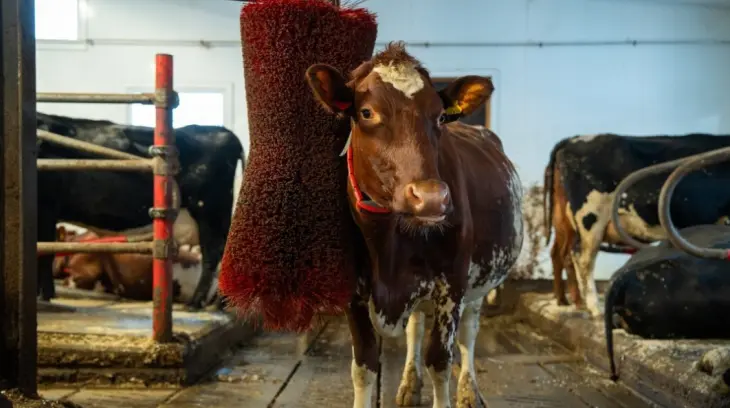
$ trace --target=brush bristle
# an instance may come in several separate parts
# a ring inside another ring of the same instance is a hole
[[[317,313],[336,314],[342,312],[350,299],[354,285],[352,234],[358,233],[350,216],[346,195],[346,163],[338,157],[349,131],[349,122],[326,113],[316,102],[304,78],[305,70],[314,63],[327,63],[347,73],[372,56],[377,30],[375,16],[364,9],[342,9],[324,1],[286,0],[262,0],[242,6],[241,20],[245,83],[251,144],[247,166],[221,265],[220,291],[242,315],[262,315],[264,329],[302,332],[308,329]]]

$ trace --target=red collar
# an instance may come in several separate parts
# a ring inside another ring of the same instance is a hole
[[[349,134],[345,148],[341,154],[341,156],[346,152],[347,157],[348,177],[349,184],[352,186],[356,201],[356,205],[357,209],[371,213],[382,214],[387,214],[391,212],[388,208],[383,207],[379,205],[372,200],[363,200],[364,195],[357,182],[354,171],[353,156],[353,149],[351,143],[352,133]]]

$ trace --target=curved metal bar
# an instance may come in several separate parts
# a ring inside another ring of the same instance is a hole
[[[671,170],[685,162],[687,160],[700,155],[694,155],[683,158],[661,163],[647,167],[632,173],[621,181],[615,190],[611,214],[611,218],[617,233],[622,241],[629,245],[638,249],[650,246],[635,239],[624,229],[620,222],[618,213],[621,201],[621,197],[625,194],[628,189],[642,179],[654,175]]]
[[[667,232],[668,238],[673,245],[682,250],[692,255],[703,258],[730,260],[730,249],[720,249],[699,247],[684,239],[674,225],[671,218],[671,198],[677,185],[688,174],[707,166],[730,160],[730,147],[727,147],[692,156],[687,161],[672,172],[664,184],[660,193],[659,200],[659,217],[661,225]]]

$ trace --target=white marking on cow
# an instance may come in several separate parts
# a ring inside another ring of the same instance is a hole
[[[396,399],[398,406],[418,406],[421,402],[421,391],[423,386],[422,375],[422,357],[421,353],[422,341],[425,331],[425,313],[416,309],[409,318],[406,330],[407,342],[407,351],[406,360]]]
[[[441,278],[436,283],[434,297],[437,302],[435,317],[439,322],[435,327],[439,332],[441,343],[448,351],[453,345],[456,328],[454,322],[454,309],[458,305],[452,299],[450,295],[450,285]],[[459,310],[457,314],[461,315],[464,305],[463,299],[458,306]]]
[[[590,134],[586,135],[582,135],[571,139],[570,140],[571,143],[584,142],[590,142],[594,140],[595,138],[599,136],[599,134]]]
[[[524,240],[524,223],[522,211],[522,198],[524,194],[521,181],[516,171],[510,169],[510,176],[508,184],[512,206],[514,237],[512,252],[513,263],[518,258],[521,251]]]
[[[479,319],[483,298],[470,303],[465,307],[464,312],[461,318],[458,336],[458,342],[461,358],[461,368],[458,381],[457,394],[459,405],[462,405],[465,401],[467,406],[477,406],[480,399],[479,391],[476,386],[476,371],[474,361],[475,343],[479,330]]]
[[[619,208],[618,213],[621,224],[628,234],[634,237],[650,241],[659,240],[666,238],[666,234],[660,225],[650,226],[645,220],[640,217],[635,208],[634,204],[630,204],[628,209],[624,208]]]
[[[192,300],[192,298],[203,270],[202,257],[200,263],[189,265],[184,265],[180,263],[173,263],[173,280],[177,281],[180,286],[180,293],[176,300],[183,303]],[[215,294],[217,286],[217,275],[213,281],[205,299],[207,301],[211,301]],[[192,247],[191,252],[194,252],[196,247]]]
[[[405,312],[395,321],[397,322],[390,323],[388,319],[381,311],[377,311],[375,304],[371,298],[369,302],[369,315],[374,327],[379,334],[384,337],[398,337],[403,333],[402,322],[406,318],[403,316]]]
[[[382,337],[397,337],[402,335],[405,329],[408,318],[413,310],[417,308],[422,300],[428,300],[434,287],[434,282],[424,281],[420,281],[419,286],[420,290],[412,292],[400,316],[393,322],[383,315],[381,311],[376,310],[376,306],[372,299],[369,300],[369,315],[374,328]]]
[[[376,379],[376,373],[365,366],[358,366],[353,355],[353,359],[351,365],[351,376],[354,388],[354,399],[353,408],[371,408],[373,386]]]
[[[449,393],[449,388],[451,368],[449,363],[449,367],[445,370],[441,372],[437,371],[432,367],[428,367],[429,378],[430,376],[433,386],[433,408],[451,408]]]
[[[575,214],[573,223],[579,233],[580,241],[580,251],[578,255],[571,253],[580,291],[584,296],[587,310],[594,317],[601,316],[598,300],[598,296],[593,273],[596,258],[600,244],[603,240],[606,228],[610,220],[610,213],[614,193],[602,193],[593,189],[586,197],[585,202]],[[582,220],[589,214],[596,215],[596,221],[587,230]]]
[[[461,357],[461,370],[463,376],[464,372],[473,374],[475,373],[474,360],[474,346],[479,329],[479,323],[480,309],[483,302],[483,298],[474,301],[470,303],[465,307],[464,312],[461,318],[459,330],[459,346]]]
[[[391,84],[396,89],[400,91],[407,97],[411,99],[419,91],[424,88],[424,82],[422,77],[413,64],[407,63],[395,64],[392,62],[387,65],[381,64],[374,67],[372,71],[378,74],[383,82]]]
[[[471,302],[484,297],[489,294],[491,290],[502,284],[507,278],[512,261],[512,258],[504,248],[493,248],[492,259],[487,268],[483,268],[472,262],[469,267],[468,288],[464,295],[464,302]],[[485,279],[484,274],[489,274]]]

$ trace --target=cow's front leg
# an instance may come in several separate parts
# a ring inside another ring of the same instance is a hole
[[[396,402],[398,406],[417,406],[421,404],[421,391],[423,386],[422,375],[422,362],[421,349],[425,328],[425,315],[422,311],[414,310],[409,318],[406,330],[407,342],[407,350],[406,361],[401,381],[396,398]]]
[[[480,313],[483,301],[483,297],[466,305],[462,314],[458,334],[458,344],[461,356],[461,368],[458,382],[457,393],[457,408],[486,408],[486,404],[479,390],[476,375],[474,360],[474,348],[480,325]]]
[[[370,320],[367,303],[357,296],[351,301],[347,316],[352,340],[353,358],[351,368],[351,374],[354,390],[354,408],[370,408],[372,401],[372,392],[375,385],[379,360],[378,349],[374,329]]]
[[[459,321],[462,304],[461,295],[456,299],[448,292],[448,288],[441,288],[434,297],[435,308],[434,315],[434,322],[425,358],[425,362],[428,372],[433,384],[433,408],[451,408],[449,387],[453,357],[452,348]]]

